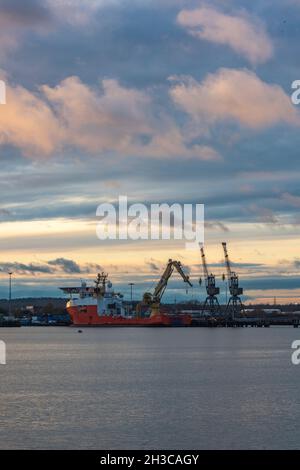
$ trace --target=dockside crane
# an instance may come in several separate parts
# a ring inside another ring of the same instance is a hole
[[[205,281],[205,284],[207,295],[202,311],[202,316],[205,311],[209,310],[211,316],[214,317],[220,315],[221,310],[217,296],[220,292],[219,287],[216,287],[215,275],[209,274],[203,245],[200,245],[201,256]],[[201,277],[200,279],[200,285],[201,283]]]
[[[226,269],[227,269],[227,276],[229,288],[230,296],[226,308],[225,315],[229,316],[230,319],[234,319],[238,313],[244,312],[244,308],[240,297],[243,293],[243,288],[239,287],[239,280],[238,276],[236,272],[232,271],[228,254],[226,242],[222,242],[224,252]]]
[[[146,305],[150,307],[151,311],[150,317],[159,314],[159,309],[162,297],[164,293],[167,286],[169,280],[175,268],[182,278],[185,283],[192,287],[192,285],[189,279],[189,276],[184,273],[182,266],[180,262],[175,260],[169,259],[168,263],[161,277],[154,290],[153,294],[149,292],[144,293],[142,302],[137,305],[137,316],[141,316],[141,310],[142,306]]]

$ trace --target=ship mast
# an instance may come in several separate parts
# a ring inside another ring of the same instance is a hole
[[[94,281],[95,285],[95,292],[96,296],[100,294],[104,294],[106,290],[106,284],[108,276],[108,274],[103,272],[99,273],[98,272],[96,280]]]

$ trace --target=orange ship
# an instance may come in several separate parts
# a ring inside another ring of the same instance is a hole
[[[66,305],[67,311],[71,318],[73,325],[80,326],[147,326],[156,327],[179,326],[189,326],[192,319],[190,315],[171,315],[162,312],[157,308],[153,308],[148,311],[148,315],[143,317],[138,313],[134,312],[126,313],[123,303],[123,295],[119,293],[114,292],[111,281],[107,281],[107,274],[102,273],[98,275],[95,286],[89,286],[83,281],[80,287],[61,287],[60,289],[71,296]]]

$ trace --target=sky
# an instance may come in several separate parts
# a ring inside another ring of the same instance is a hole
[[[165,300],[203,300],[205,292],[197,283],[202,270],[199,250],[186,250],[183,241],[114,240],[100,241],[96,235],[96,208],[101,203],[116,203],[120,195],[126,195],[129,202],[205,204],[205,247],[207,260],[216,276],[224,300],[225,284],[221,279],[224,268],[221,241],[227,241],[229,254],[245,291],[245,302],[298,302],[300,297],[300,254],[299,239],[300,217],[299,156],[300,134],[300,107],[291,102],[292,82],[299,79],[300,0],[209,0],[0,0],[0,78],[6,82],[6,105],[0,105],[0,225],[0,298],[8,294],[8,271],[13,271],[13,296],[60,296],[59,285],[78,285],[80,279],[93,280],[99,270],[107,271],[116,288],[129,297],[129,282],[134,282],[134,297],[139,298],[143,292],[154,287],[169,258],[181,260],[195,286],[186,293],[184,284],[175,276],[165,295]]]

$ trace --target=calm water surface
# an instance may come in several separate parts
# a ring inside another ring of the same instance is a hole
[[[291,328],[247,329],[160,329],[126,328],[84,329],[80,335],[75,328],[37,328],[0,329],[0,339],[7,342],[7,366],[0,366],[0,449],[22,448],[33,449],[103,449],[107,448],[188,449],[280,448],[285,449],[300,448],[300,366],[291,365],[291,341],[300,338],[300,330]]]

